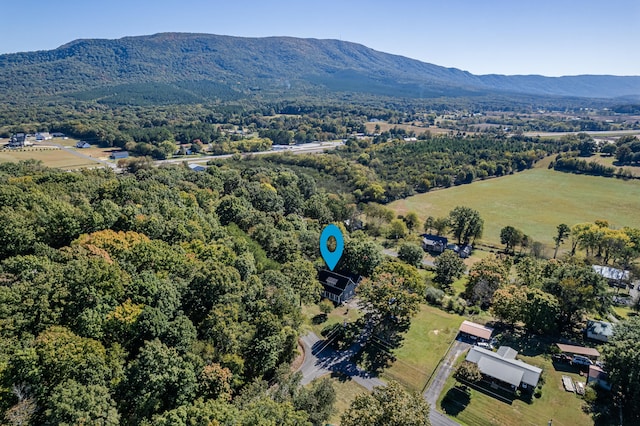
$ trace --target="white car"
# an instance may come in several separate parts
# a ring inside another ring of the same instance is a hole
[[[489,349],[489,350],[493,349],[491,344],[487,342],[476,342],[476,345],[482,348]]]
[[[586,357],[578,355],[574,355],[572,362],[573,364],[584,365],[588,366],[593,364],[593,361]]]

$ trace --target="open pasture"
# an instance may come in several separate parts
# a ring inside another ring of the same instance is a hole
[[[98,163],[91,160],[77,156],[68,151],[57,148],[48,148],[30,147],[22,149],[8,149],[0,150],[0,162],[15,162],[32,159],[42,161],[45,166],[56,168],[73,169],[94,166]]]
[[[640,180],[623,181],[619,179],[563,173],[540,167],[511,175],[417,195],[393,202],[388,206],[400,215],[415,210],[422,224],[428,216],[440,217],[447,215],[454,207],[462,205],[471,207],[479,211],[485,222],[483,243],[500,245],[500,230],[505,226],[510,225],[520,229],[527,235],[550,246],[558,224],[565,223],[570,226],[580,223],[604,219],[609,221],[612,227],[640,227]]]

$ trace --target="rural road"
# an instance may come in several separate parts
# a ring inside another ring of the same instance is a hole
[[[570,132],[542,132],[536,131],[524,132],[524,136],[541,136],[539,137],[560,136],[581,133],[586,133],[592,136],[619,136],[628,135],[639,134],[640,132],[639,130],[613,130],[609,131],[592,131]]]
[[[311,143],[300,145],[292,145],[289,149],[283,150],[272,150],[247,153],[240,154],[244,157],[252,155],[263,155],[284,153],[299,154],[321,153],[327,150],[331,150],[343,145],[345,144],[341,142],[323,142]],[[216,159],[226,159],[231,158],[234,154],[225,154],[223,155],[195,156],[187,156],[172,159],[155,161],[156,164],[166,164],[187,162],[194,163],[207,162],[205,161]]]
[[[301,339],[305,352],[305,358],[303,363],[299,370],[303,376],[301,384],[306,385],[315,379],[330,373],[337,372],[341,373],[349,377],[354,381],[370,391],[375,387],[380,386],[385,386],[384,382],[358,366],[350,360],[352,356],[359,352],[362,346],[362,342],[368,337],[365,330],[359,338],[351,347],[344,351],[337,351],[330,347],[325,340],[319,338],[315,333],[311,332],[303,336]]]
[[[370,391],[375,387],[387,385],[383,381],[357,366],[349,359],[361,349],[363,343],[368,337],[366,329],[354,344],[345,351],[337,351],[330,347],[325,340],[320,339],[315,333],[309,332],[301,338],[301,342],[304,347],[305,355],[304,361],[299,370],[303,376],[301,384],[306,385],[315,379],[334,372],[344,373],[354,381]],[[432,426],[460,426],[458,423],[436,410],[437,400],[443,389],[445,381],[450,374],[455,360],[466,349],[471,345],[456,340],[448,352],[444,361],[439,367],[432,382],[423,395],[430,406],[430,418]]]
[[[437,405],[437,401],[444,387],[446,380],[452,371],[456,358],[471,346],[471,344],[455,340],[453,344],[448,351],[444,360],[439,366],[432,381],[429,386],[425,391],[423,395],[431,407],[431,421],[433,426],[455,426],[459,424],[445,415],[436,410]]]

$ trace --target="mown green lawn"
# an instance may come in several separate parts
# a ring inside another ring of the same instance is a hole
[[[321,314],[320,310],[316,304],[304,305],[301,310],[305,320],[304,326],[309,330],[314,331],[320,338],[322,329],[332,324],[341,323],[346,320],[348,322],[353,322],[362,316],[361,312],[355,309],[350,309],[345,306],[338,307],[328,314],[325,320],[321,321]]]
[[[329,424],[340,425],[340,418],[344,412],[348,409],[351,403],[356,396],[363,393],[368,393],[367,389],[366,389],[350,379],[345,380],[332,376],[331,381],[336,391],[336,401],[334,407],[333,414],[329,420]]]
[[[392,366],[383,372],[382,378],[396,380],[412,390],[421,391],[440,360],[445,354],[450,344],[454,339],[464,318],[455,314],[451,314],[430,306],[422,305],[419,313],[412,320],[411,326],[405,336],[403,345],[393,352],[396,358]]]
[[[509,425],[546,425],[551,418],[554,426],[592,425],[594,420],[582,410],[583,402],[581,396],[565,391],[562,384],[561,375],[569,375],[573,380],[586,381],[585,378],[574,372],[556,371],[550,361],[541,355],[534,357],[526,357],[518,355],[519,359],[543,369],[544,384],[541,398],[533,398],[530,403],[517,399],[510,404],[506,403],[475,389],[470,389],[467,397],[455,388],[456,382],[451,376],[447,381],[438,401],[438,408],[444,411],[461,424],[470,426]],[[443,404],[443,400],[448,393],[452,398]],[[462,362],[467,353],[463,353],[457,362]]]
[[[515,226],[534,239],[548,245],[547,255],[552,255],[552,240],[558,224],[565,223],[571,226],[578,223],[607,219],[613,227],[631,226],[640,228],[640,180],[626,181],[618,179],[562,173],[541,167],[507,176],[431,192],[396,201],[388,205],[398,214],[405,214],[410,211],[415,211],[422,222],[429,216],[445,216],[458,205],[468,206],[478,210],[485,222],[483,242],[500,246],[500,230],[507,225]]]

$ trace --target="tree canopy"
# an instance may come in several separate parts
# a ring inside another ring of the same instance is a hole
[[[407,392],[396,382],[391,381],[387,386],[375,388],[371,394],[361,394],[356,397],[341,419],[341,424],[345,426],[373,426],[377,425],[400,426],[430,426],[429,411],[430,407],[420,394]]]

